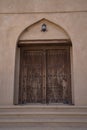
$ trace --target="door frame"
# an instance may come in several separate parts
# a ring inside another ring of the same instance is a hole
[[[62,46],[70,46],[70,62],[71,66],[70,64],[71,70],[71,75],[72,73],[72,59],[71,52],[72,54],[71,49],[72,44],[70,39],[54,39],[50,40],[48,39],[46,40],[20,40],[18,41],[16,53],[17,53],[16,56],[17,54],[16,58],[17,56],[16,61],[16,69],[14,70],[18,71],[14,73],[16,73],[15,80],[14,96],[14,104],[20,104],[18,103],[19,89],[19,79],[20,65],[20,47],[27,47],[35,45],[39,46],[43,45],[47,45],[52,46],[50,45],[54,46],[52,45],[57,45],[61,47]],[[72,74],[71,76],[71,84],[72,98],[72,104],[73,102],[73,92],[72,89],[73,91],[72,84]]]

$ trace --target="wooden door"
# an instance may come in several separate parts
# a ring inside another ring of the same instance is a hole
[[[36,52],[35,50],[33,51],[21,49],[21,64],[20,68],[21,66],[20,70],[21,68],[20,73],[20,87],[19,91],[20,89],[19,94],[20,92],[19,98],[19,102],[22,103],[41,103],[42,101],[42,79],[43,61],[42,52],[37,50]]]
[[[71,103],[71,81],[70,76],[70,52],[69,47],[65,46],[67,47],[51,46],[40,46],[36,47],[31,47],[27,48],[23,47],[21,49],[21,53],[20,57],[21,61],[20,66],[20,78],[19,95],[19,103],[69,103],[67,104]]]
[[[46,85],[47,90],[46,88],[47,92],[46,90],[47,96],[47,103],[71,103],[71,90],[70,77],[71,79],[70,74],[70,61],[69,52],[69,48],[64,48],[66,49],[62,48],[64,49],[59,49],[47,50],[47,87]]]

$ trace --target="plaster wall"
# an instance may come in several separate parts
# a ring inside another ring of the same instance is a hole
[[[86,0],[76,0],[75,3],[69,1],[71,0],[63,0],[62,2],[59,0],[53,0],[55,1],[50,0],[46,5],[43,1],[44,0],[37,0],[37,4],[35,1],[28,0],[31,2],[26,5],[26,10],[25,7],[25,3],[27,3],[20,0],[18,2],[18,5],[16,0],[12,2],[10,1],[12,0],[5,1],[7,0],[1,0],[0,3],[0,54],[0,105],[13,105],[14,85],[15,64],[16,47],[18,39],[19,36],[22,31],[27,27],[41,19],[45,18],[64,28],[69,35],[72,42],[72,77],[73,99],[74,104],[78,106],[81,105],[87,105],[87,44],[87,16],[87,12],[85,11],[87,8],[87,4]],[[70,7],[71,2],[72,4],[73,3],[71,9]],[[50,39],[49,35],[47,39]],[[50,5],[52,8],[49,7]],[[80,3],[77,2],[79,1]],[[49,2],[49,6],[48,5]]]
[[[34,13],[47,12],[51,13],[56,12],[54,13],[59,12],[68,12],[75,11],[73,12],[78,11],[76,12],[83,11],[81,12],[87,11],[87,0],[0,0],[0,12],[3,13]]]

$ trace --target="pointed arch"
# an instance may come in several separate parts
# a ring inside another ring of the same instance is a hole
[[[35,45],[40,44],[40,45],[43,44],[48,44],[50,45],[51,43],[55,45],[55,44],[58,45],[62,45],[66,46],[66,45],[70,46],[72,45],[69,34],[68,34],[66,30],[59,25],[58,25],[55,23],[47,19],[43,18],[44,19],[41,19],[36,22],[35,22],[24,29],[21,33],[18,38],[18,43],[17,41],[18,46],[16,54],[16,67],[15,71],[16,69],[15,76],[16,74],[15,79],[15,84],[16,88],[15,89],[14,100],[14,104],[18,104],[19,88],[19,79],[20,63],[20,47],[23,46],[33,44],[37,44]],[[43,24],[46,24],[47,28],[47,31],[46,32],[42,32],[41,29],[41,28]]]
[[[70,40],[70,36],[68,34],[66,30],[59,25],[47,19],[43,18],[43,19],[37,21],[27,27],[23,30],[19,36],[18,40],[34,40],[41,39],[39,40],[50,39],[65,39]],[[42,32],[41,30],[42,24],[46,24],[47,27],[47,31],[46,32]]]

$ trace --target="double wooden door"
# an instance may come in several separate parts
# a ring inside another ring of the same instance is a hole
[[[64,103],[71,104],[71,84],[70,65],[70,47],[68,46],[32,46],[28,47],[21,47],[20,50],[20,74],[19,93],[19,102],[20,104],[27,103]]]

